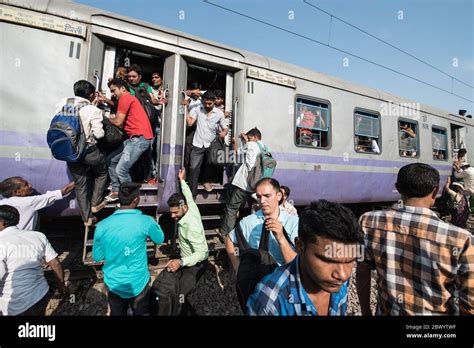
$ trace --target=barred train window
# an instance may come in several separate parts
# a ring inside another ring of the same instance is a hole
[[[399,120],[399,153],[401,157],[418,157],[419,153],[418,146],[418,142],[419,138],[418,133],[418,126],[416,122],[407,121],[403,120]]]
[[[354,114],[354,123],[355,127],[354,129],[355,135],[354,139],[355,143],[355,151],[361,153],[380,154],[380,147],[381,143],[380,134],[380,116],[376,114],[356,110]]]
[[[329,148],[330,144],[329,132],[330,128],[330,111],[328,103],[321,102],[314,100],[299,97],[296,99],[295,128],[296,146],[315,148]]]
[[[447,154],[447,134],[445,129],[436,127],[432,127],[432,137],[433,159],[436,160],[446,160],[448,159]]]

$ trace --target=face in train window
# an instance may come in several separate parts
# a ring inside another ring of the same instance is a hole
[[[432,151],[434,160],[447,160],[447,137],[446,130],[441,128],[433,127],[432,130],[432,146],[433,150]]]
[[[295,129],[296,145],[298,146],[316,148],[329,148],[329,142],[330,116],[329,104],[328,104],[302,98],[297,98],[296,103],[296,112]]]
[[[406,121],[399,121],[399,153],[401,157],[417,157],[419,152],[418,147],[418,128],[417,123],[410,122]]]
[[[368,113],[360,111],[356,111],[354,115],[355,135],[354,139],[355,143],[355,151],[361,153],[380,154],[381,141],[380,134],[380,116],[376,114]]]

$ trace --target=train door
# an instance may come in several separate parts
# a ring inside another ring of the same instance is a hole
[[[225,113],[229,122],[229,131],[225,141],[229,147],[232,135],[233,113],[234,106],[233,95],[233,72],[211,66],[201,62],[186,61],[182,58],[179,78],[180,82],[180,99],[182,103],[189,97],[194,100],[190,101],[188,105],[180,107],[180,112],[183,116],[182,120],[181,137],[184,141],[182,151],[182,165],[189,168],[192,145],[195,130],[194,126],[188,127],[186,123],[186,116],[193,107],[200,107],[198,102],[199,96],[197,95],[186,96],[186,91],[195,90],[198,86],[202,94],[207,90],[217,93],[222,93],[222,98],[224,102],[220,107]],[[201,169],[199,181],[200,184],[211,184],[210,188],[220,188],[231,179],[232,171],[228,170],[223,167],[219,167],[206,165],[207,157]]]
[[[453,159],[457,159],[457,153],[461,148],[465,148],[466,146],[466,131],[465,127],[455,124],[451,124],[451,146],[453,153],[452,152]]]
[[[109,79],[113,78],[119,68],[123,68],[127,69],[134,65],[138,65],[141,70],[141,79],[140,84],[143,83],[153,86],[152,77],[153,73],[158,73],[162,78],[161,88],[166,95],[165,70],[165,55],[161,52],[152,52],[143,50],[138,47],[131,47],[126,44],[104,43],[101,52],[102,61],[100,65],[100,53],[95,57],[91,57],[91,62],[96,62],[96,66],[102,67],[101,72],[98,68],[90,69],[90,79],[95,78],[100,90],[110,99],[111,98],[110,91],[107,85]],[[147,182],[155,185],[154,179],[160,177],[161,166],[160,164],[162,148],[161,125],[156,121],[152,126],[155,138],[152,148],[139,159],[132,169],[132,175],[135,181],[144,183]],[[113,108],[104,104],[102,106],[106,112],[106,115],[114,112]],[[162,113],[166,106],[160,105],[159,107]]]

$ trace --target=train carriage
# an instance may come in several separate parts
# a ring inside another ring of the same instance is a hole
[[[302,206],[313,200],[324,198],[343,203],[389,202],[398,199],[394,184],[398,169],[406,164],[420,161],[431,165],[439,170],[443,180],[451,173],[451,163],[459,147],[474,148],[473,120],[371,88],[359,86],[333,77],[246,51],[140,21],[69,2],[50,0],[30,1],[0,0],[1,59],[2,73],[0,96],[0,164],[3,178],[19,175],[29,179],[38,190],[43,191],[70,181],[65,163],[54,160],[46,142],[46,132],[59,100],[71,96],[73,83],[81,78],[98,83],[102,91],[107,91],[107,79],[112,76],[117,66],[137,63],[143,66],[145,81],[157,69],[162,75],[169,99],[163,117],[159,162],[159,172],[164,181],[153,188],[148,188],[143,205],[156,206],[159,214],[167,210],[166,199],[176,191],[176,171],[183,164],[186,110],[181,105],[184,92],[191,81],[205,81],[205,88],[219,88],[225,91],[226,109],[232,111],[232,136],[257,126],[278,162],[274,177],[291,188],[295,205]],[[225,171],[221,180],[221,189],[214,194],[199,193],[198,199],[202,204],[223,202],[224,186],[230,179]],[[79,214],[74,200],[56,203],[54,213],[64,215]]]

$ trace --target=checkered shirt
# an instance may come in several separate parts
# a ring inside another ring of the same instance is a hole
[[[300,259],[298,255],[294,260],[289,263],[279,267],[271,274],[266,276],[261,282],[257,284],[255,291],[249,298],[247,302],[247,315],[272,316],[314,316],[318,315],[317,310],[303,287],[300,276],[299,263]],[[347,291],[349,280],[347,280],[341,287],[339,291],[331,294],[328,316],[342,316],[346,314],[348,295]]]
[[[430,209],[395,204],[390,210],[365,213],[360,219],[360,224],[365,234],[365,262],[378,272],[378,314],[389,315],[417,315],[428,314],[437,315],[474,314],[474,255],[473,236],[467,231],[444,222]]]

